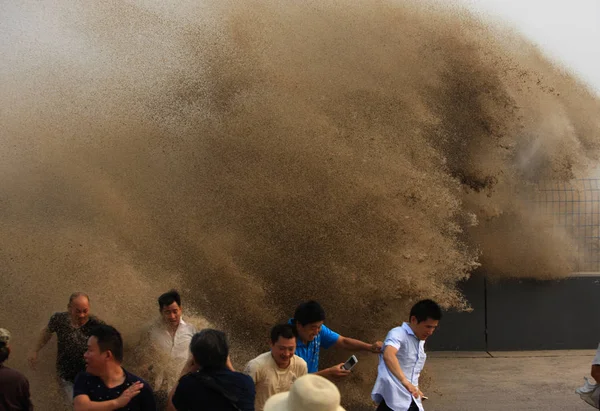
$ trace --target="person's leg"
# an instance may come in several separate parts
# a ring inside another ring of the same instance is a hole
[[[376,410],[377,411],[394,411],[390,408],[389,408],[385,402],[385,400],[381,400],[383,401],[381,402]]]

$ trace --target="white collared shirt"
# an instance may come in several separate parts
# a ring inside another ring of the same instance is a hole
[[[157,374],[154,387],[158,390],[166,379],[168,389],[171,389],[177,381],[179,375],[190,355],[190,350],[189,348],[192,337],[196,332],[195,327],[186,323],[182,318],[173,337],[166,324],[161,320],[154,324],[150,329],[149,335],[150,341],[154,348],[160,352],[166,359],[156,364]]]
[[[384,342],[383,351],[387,346],[391,346],[397,349],[396,357],[405,376],[414,386],[418,387],[418,380],[425,363],[426,357],[424,346],[425,341],[417,338],[408,323],[403,323],[402,326],[390,330]],[[383,354],[379,355],[378,375],[371,395],[373,400],[379,404],[384,399],[387,406],[395,411],[406,411],[410,406],[413,399],[412,395],[388,369],[383,358]],[[420,411],[424,410],[420,398],[414,399]]]

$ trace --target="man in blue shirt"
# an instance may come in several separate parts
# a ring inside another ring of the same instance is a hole
[[[409,322],[405,322],[399,327],[392,329],[386,336],[383,353],[380,357],[378,369],[378,375],[372,393],[372,399],[379,404],[377,411],[423,411],[422,401],[424,397],[419,387],[419,377],[425,363],[426,357],[424,346],[425,340],[432,335],[437,327],[442,315],[440,307],[433,300],[422,300],[415,304],[410,311]]]
[[[317,301],[309,301],[301,304],[297,307],[293,318],[288,322],[295,327],[298,336],[297,345],[295,353],[307,362],[308,372],[316,374],[330,379],[334,379],[348,376],[351,372],[342,368],[343,363],[318,371],[320,347],[327,349],[333,347],[345,349],[351,351],[365,351],[379,354],[383,345],[381,341],[370,344],[354,339],[342,336],[328,328],[324,325],[325,317],[325,311]]]

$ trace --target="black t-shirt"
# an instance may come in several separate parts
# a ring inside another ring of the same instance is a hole
[[[78,373],[86,370],[86,365],[83,356],[87,349],[87,342],[89,338],[91,329],[96,326],[104,323],[93,316],[90,316],[87,322],[83,326],[76,328],[71,323],[68,311],[52,314],[48,324],[48,330],[52,333],[56,333],[58,342],[56,364],[58,375],[65,380],[73,382]]]
[[[178,411],[237,411],[231,402],[235,402],[240,411],[254,411],[255,393],[255,387],[252,378],[247,375],[237,372],[233,372],[227,369],[223,369],[215,371],[201,371],[188,374],[182,377],[179,382],[172,400],[173,404]],[[235,401],[230,400],[221,392],[213,387],[211,383],[206,383],[207,379],[215,384]]]
[[[0,364],[0,411],[29,411],[34,409],[30,400],[29,382],[24,375],[17,371]]]
[[[73,391],[73,399],[79,395],[87,395],[91,401],[99,402],[112,400],[118,398],[123,392],[127,388],[138,381],[143,382],[143,387],[138,395],[132,398],[130,402],[124,407],[117,410],[138,411],[156,411],[156,405],[152,389],[147,382],[123,369],[125,376],[125,380],[123,384],[113,388],[108,388],[100,378],[86,372],[82,372],[78,374],[75,380]]]

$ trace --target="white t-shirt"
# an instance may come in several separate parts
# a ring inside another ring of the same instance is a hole
[[[152,350],[158,354],[155,364],[156,377],[153,386],[155,390],[159,390],[164,383],[168,384],[166,389],[170,390],[178,380],[179,375],[190,355],[189,348],[192,336],[196,333],[195,327],[186,323],[182,318],[173,337],[162,320],[158,321],[149,328],[149,339]]]
[[[247,363],[244,373],[248,374],[254,380],[256,389],[255,406],[256,411],[262,411],[268,398],[278,393],[289,391],[292,385],[296,379],[308,373],[307,364],[301,357],[294,355],[288,368],[284,369],[279,368],[270,351],[260,355]]]

